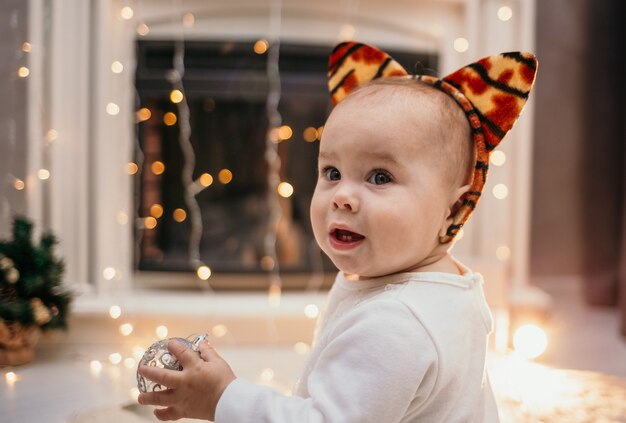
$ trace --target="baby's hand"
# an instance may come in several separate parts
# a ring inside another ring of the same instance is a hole
[[[138,398],[139,404],[149,404],[167,407],[154,410],[154,414],[160,420],[177,420],[184,417],[214,420],[217,403],[225,389],[236,377],[227,362],[205,341],[200,342],[199,347],[200,356],[177,340],[170,340],[167,345],[170,352],[176,357],[183,367],[183,371],[177,371],[148,366],[141,366],[138,371],[142,376],[169,388],[161,391],[141,393]]]

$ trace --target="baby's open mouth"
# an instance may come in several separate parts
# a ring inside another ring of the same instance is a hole
[[[331,234],[337,241],[348,243],[355,242],[359,241],[365,238],[363,235],[346,230],[339,229],[335,229]]]

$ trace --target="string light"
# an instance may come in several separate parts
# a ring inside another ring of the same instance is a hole
[[[109,359],[110,363],[115,365],[119,364],[122,360],[122,357],[120,353],[119,353],[116,352],[109,355]]]
[[[139,168],[137,164],[133,162],[128,162],[125,167],[126,173],[130,175],[134,175],[138,172]]]
[[[535,358],[542,354],[546,350],[548,342],[547,337],[544,331],[536,325],[526,324],[517,329],[514,335],[513,340],[515,351],[523,357],[529,359]]]
[[[265,368],[261,373],[261,380],[264,382],[271,382],[274,378],[275,375],[273,369],[269,368]]]
[[[152,163],[151,168],[152,172],[156,175],[160,175],[164,173],[165,171],[165,166],[163,162],[157,160]]]
[[[132,8],[128,6],[126,6],[122,8],[120,12],[120,16],[125,20],[129,20],[133,18],[134,14],[134,12]]]
[[[158,222],[157,221],[154,217],[150,216],[144,219],[144,224],[145,228],[149,230],[154,229],[157,225]]]
[[[21,50],[26,53],[31,52],[32,48],[32,45],[28,42],[24,42],[22,45]]]
[[[493,187],[493,188],[492,192],[495,198],[500,199],[505,199],[508,195],[508,187],[504,184],[498,184]]]
[[[37,175],[40,180],[48,180],[50,177],[51,175],[49,170],[43,168],[38,170]]]
[[[297,342],[294,346],[294,350],[297,354],[301,355],[305,355],[309,353],[310,351],[310,347],[307,343],[303,342]]]
[[[92,360],[90,363],[90,369],[92,376],[96,377],[99,376],[100,373],[102,369],[102,364],[100,361],[96,360]]]
[[[111,71],[116,74],[121,74],[119,73],[123,72],[124,67],[122,63],[116,60],[117,61],[112,62],[111,67]]]
[[[497,14],[498,18],[502,21],[507,21],[511,19],[513,15],[513,12],[511,8],[507,6],[502,6],[498,9]]]
[[[280,196],[284,198],[288,198],[292,196],[294,189],[292,185],[287,182],[282,182],[277,186],[277,191]]]
[[[499,150],[496,150],[491,153],[490,157],[490,161],[493,165],[497,166],[501,166],[505,164],[506,160],[506,156],[504,152]]]
[[[125,212],[121,211],[117,213],[117,220],[118,224],[123,225],[127,224],[128,222],[128,216]]]
[[[168,328],[162,324],[155,329],[155,333],[158,338],[160,339],[164,339],[167,337],[168,333]]]
[[[253,47],[254,52],[257,54],[262,54],[266,53],[269,48],[269,42],[264,39],[260,39],[255,42],[255,43]]]
[[[176,209],[175,209],[173,213],[173,217],[175,221],[180,223],[186,220],[187,214],[184,209],[178,208]]]
[[[136,362],[134,358],[132,357],[129,357],[125,358],[123,363],[125,368],[129,369],[133,369],[136,365]]]
[[[303,133],[303,137],[306,142],[313,142],[317,140],[318,138],[318,132],[316,128],[312,127],[307,127],[304,131]]]
[[[117,305],[112,305],[109,310],[109,314],[112,319],[117,319],[121,316],[122,312],[121,308]]]
[[[508,246],[502,245],[503,246],[499,246],[496,250],[496,257],[501,261],[505,261],[509,259],[511,254],[510,248]]]
[[[311,319],[317,318],[319,314],[319,308],[314,304],[308,304],[305,308],[304,310],[305,316]]]
[[[10,371],[5,374],[5,379],[8,385],[12,386],[18,379],[18,378],[15,372]]]
[[[292,136],[293,132],[290,126],[286,125],[282,125],[278,130],[278,136],[281,141],[289,140]]]
[[[218,176],[218,180],[223,184],[227,184],[231,182],[233,178],[233,176],[232,172],[228,169],[223,169],[219,171]]]
[[[228,331],[227,327],[223,324],[217,324],[219,325],[215,325],[212,329],[212,335],[216,337],[217,338],[221,338],[225,336],[228,332]]]
[[[466,52],[469,48],[469,42],[466,38],[460,37],[454,40],[453,44],[454,50],[460,53]]]
[[[115,278],[117,272],[116,271],[113,267],[107,267],[103,270],[102,274],[104,279],[107,280],[111,280]]]
[[[171,102],[176,104],[181,102],[183,99],[183,94],[180,90],[176,89],[175,89],[170,92],[170,98]]]
[[[47,131],[46,136],[46,140],[48,143],[52,143],[54,141],[58,139],[58,131],[54,129],[51,129]]]
[[[141,347],[143,346],[135,345],[132,350],[133,356],[136,360],[140,360],[143,356],[145,352],[145,348]]]
[[[132,324],[128,323],[123,323],[125,324],[120,325],[119,329],[120,333],[124,336],[128,336],[132,333],[134,329]]]
[[[20,179],[16,178],[14,182],[14,188],[19,191],[23,190],[25,187],[25,182]]]
[[[210,174],[206,173],[204,173],[200,176],[199,180],[200,184],[205,188],[210,186],[213,182],[213,178]]]
[[[106,107],[106,112],[110,115],[114,116],[119,114],[120,110],[120,108],[117,104],[113,102],[109,102]]]
[[[177,120],[177,116],[173,113],[172,112],[168,112],[164,114],[163,119],[164,124],[168,126],[172,126],[176,124]]]
[[[25,78],[29,76],[30,72],[29,68],[23,66],[18,69],[18,76],[22,78]]]
[[[187,13],[182,17],[183,26],[187,28],[193,27],[195,22],[195,18],[193,14],[191,13]]]
[[[150,31],[150,29],[147,24],[146,24],[142,22],[137,26],[137,30],[138,35],[143,36],[147,36]]]
[[[350,24],[345,24],[340,28],[339,37],[340,41],[343,41],[350,40],[354,39],[356,32],[356,30],[354,26]]]
[[[149,109],[144,107],[144,108],[139,109],[136,114],[136,119],[138,122],[142,122],[146,121],[150,119],[152,114],[150,110]]]
[[[274,259],[271,257],[266,255],[262,257],[260,261],[261,267],[264,271],[272,271],[275,265]]]
[[[163,207],[159,204],[155,204],[150,207],[150,215],[157,219],[163,216]]]
[[[204,265],[198,267],[196,272],[199,279],[203,280],[207,280],[210,278],[211,274],[211,270],[208,266]]]

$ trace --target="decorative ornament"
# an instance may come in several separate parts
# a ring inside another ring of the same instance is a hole
[[[489,156],[512,127],[522,112],[534,83],[538,65],[537,58],[531,53],[511,52],[485,57],[458,70],[440,79],[427,75],[411,75],[388,54],[374,47],[365,44],[353,42],[345,42],[337,45],[330,56],[328,70],[328,87],[334,104],[338,103],[359,87],[377,78],[398,77],[420,81],[444,92],[457,102],[467,117],[476,151],[476,160],[472,183],[468,191],[462,197],[462,205],[455,210],[452,224],[448,227],[446,235],[440,238],[441,244],[450,242],[469,218],[480,199],[488,172]]]
[[[47,323],[51,320],[51,314],[49,309],[48,309],[40,298],[32,298],[31,301],[31,305],[33,312],[34,318],[36,323],[41,326]]]
[[[182,366],[174,355],[167,349],[167,344],[170,340],[175,339],[179,341],[190,349],[199,353],[198,348],[199,344],[209,335],[205,334],[196,337],[193,341],[183,338],[178,337],[161,340],[154,343],[150,346],[144,354],[139,363],[138,368],[144,365],[172,370],[181,371]],[[137,372],[137,381],[139,391],[144,393],[149,392],[160,391],[167,388],[144,377]]]

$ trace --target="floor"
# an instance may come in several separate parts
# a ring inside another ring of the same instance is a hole
[[[504,422],[522,421],[567,422],[626,422],[626,340],[618,335],[618,315],[616,309],[590,308],[582,303],[577,285],[566,281],[541,281],[541,288],[553,296],[555,303],[548,327],[549,343],[547,352],[533,363],[517,363],[510,357],[491,354],[488,361],[491,378],[499,399]],[[31,364],[16,368],[0,368],[0,419],[5,423],[47,422],[52,423],[146,422],[151,420],[148,408],[134,406],[136,361],[131,346],[124,349],[103,333],[100,341],[96,332],[50,342],[43,342],[38,348],[36,360]],[[253,345],[237,345],[233,343],[220,346],[220,352],[231,364],[239,376],[276,387],[288,393],[306,356],[306,347],[295,348],[291,346],[276,347]],[[573,402],[585,405],[590,413],[578,413],[576,418],[562,414],[571,412]],[[108,355],[119,350],[126,357],[118,364],[111,364]],[[14,372],[17,380],[10,383],[6,376],[8,372]],[[519,381],[533,377],[528,385]],[[537,385],[538,379],[542,390],[528,387]],[[99,360],[100,366],[92,365],[92,360]],[[561,369],[585,370],[580,372]]]

